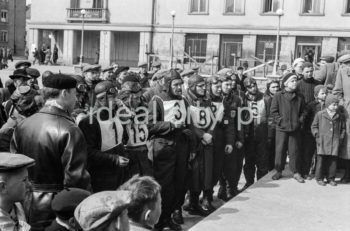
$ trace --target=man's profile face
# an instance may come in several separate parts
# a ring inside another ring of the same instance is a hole
[[[13,202],[20,202],[24,200],[27,192],[30,188],[30,184],[28,178],[28,172],[26,168],[17,171],[12,175],[9,176],[6,182],[6,187],[7,193],[11,198]]]

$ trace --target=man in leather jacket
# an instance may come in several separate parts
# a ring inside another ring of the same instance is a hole
[[[85,189],[90,189],[90,177],[86,169],[86,163],[87,155],[86,142],[82,133],[76,125],[70,115],[73,110],[76,100],[76,80],[71,76],[60,74],[53,74],[43,80],[45,98],[47,99],[45,106],[37,113],[29,117],[22,123],[18,125],[14,132],[10,147],[11,153],[23,153],[27,156],[34,159],[37,164],[33,167],[29,169],[29,179],[32,183],[33,189],[26,199],[24,206],[28,216],[28,222],[32,226],[32,230],[42,230],[51,223],[55,216],[51,209],[51,202],[55,195],[65,187],[75,187]]]

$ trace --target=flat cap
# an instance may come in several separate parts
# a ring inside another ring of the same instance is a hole
[[[21,168],[33,166],[35,162],[34,159],[33,159],[21,154],[15,154],[7,152],[1,152],[0,155],[0,172],[6,172],[19,169]]]
[[[120,66],[120,68],[119,66],[115,72],[116,76],[117,75],[124,71],[128,71],[130,68],[127,66]]]
[[[8,77],[12,79],[21,78],[26,78],[28,81],[30,78],[30,77],[25,69],[18,69],[14,70],[13,74]]]
[[[30,67],[31,66],[31,62],[27,61],[18,61],[15,65],[15,69],[18,69],[22,67]]]
[[[158,59],[156,62],[155,60],[152,64],[152,67],[160,67],[161,65],[161,63]]]
[[[112,72],[114,68],[112,67],[113,66],[109,67],[102,69],[102,71],[103,73],[108,72]]]
[[[119,216],[123,211],[129,207],[131,200],[131,195],[130,191],[119,190],[121,191],[105,191],[94,194],[90,196],[81,202],[75,210],[74,215],[76,220],[84,231],[99,230],[106,225],[111,221]]]
[[[30,77],[35,79],[36,78],[40,77],[40,73],[38,69],[32,68],[26,68],[27,73]]]
[[[340,63],[345,63],[350,61],[350,54],[344,54],[346,55],[341,55],[343,56],[339,57],[337,61]]]
[[[197,71],[199,70],[199,66],[196,66],[192,68],[192,70]]]
[[[83,68],[83,72],[95,71],[99,71],[101,67],[101,65],[93,65],[87,64],[89,65],[85,65]]]
[[[224,68],[220,70],[216,73],[220,75],[225,75],[229,76],[233,75],[233,73],[232,69],[228,68]]]
[[[293,63],[292,65],[293,67],[297,65],[297,64],[301,62],[305,62],[306,61],[302,58],[296,58]]]
[[[64,220],[67,220],[73,217],[74,217],[74,211],[77,206],[85,199],[92,194],[88,191],[82,189],[76,188],[66,188],[58,193],[54,198],[52,201],[51,206],[52,209],[56,215],[58,217]]]
[[[47,77],[43,79],[43,86],[45,87],[59,89],[69,89],[76,88],[77,83],[76,79],[69,75],[58,73],[60,74],[54,74]]]
[[[146,62],[139,62],[138,65],[138,67],[147,67],[148,63]]]
[[[94,91],[96,95],[98,95],[102,93],[104,93],[110,91],[110,89],[114,89],[114,90],[116,94],[116,89],[114,87],[113,83],[110,81],[107,80],[105,81],[100,82],[95,86]]]
[[[324,56],[320,57],[320,60],[323,60],[327,62],[327,63],[331,63],[334,62],[334,57],[332,56]]]
[[[187,77],[188,75],[188,77],[194,74],[195,72],[195,71],[191,69],[189,70],[185,70],[181,73],[181,77]]]

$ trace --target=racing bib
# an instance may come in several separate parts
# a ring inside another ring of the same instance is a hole
[[[164,113],[164,121],[175,123],[181,123],[186,121],[186,115],[187,117],[186,109],[185,105],[184,100],[173,100],[169,101],[163,101]]]
[[[128,134],[129,138],[126,146],[129,147],[136,147],[144,145],[146,145],[146,144],[148,137],[148,129],[146,125],[147,124],[136,124],[132,123],[131,125],[130,123],[126,125],[126,130]]]
[[[98,122],[100,126],[101,134],[101,151],[105,151],[110,149],[114,147],[122,142],[123,128],[122,124],[121,123],[117,117],[114,117],[113,120],[99,121]]]
[[[224,114],[224,106],[222,102],[212,102],[211,108],[215,118],[217,122],[221,122],[223,118]]]
[[[211,109],[207,107],[208,108],[191,106],[189,108],[189,113],[192,119],[193,125],[201,129],[205,129],[208,128],[211,123],[211,116],[210,118]]]

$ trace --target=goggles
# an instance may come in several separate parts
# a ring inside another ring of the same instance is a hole
[[[78,84],[76,87],[76,89],[80,92],[85,92],[83,93],[87,92],[87,85],[85,84]]]

